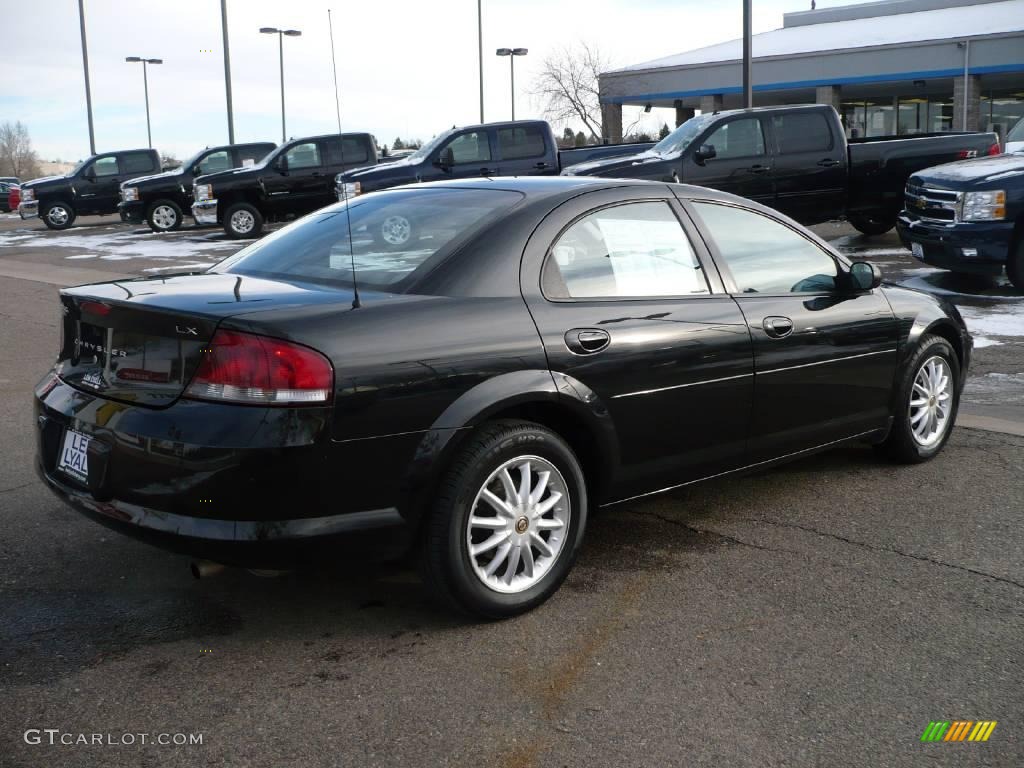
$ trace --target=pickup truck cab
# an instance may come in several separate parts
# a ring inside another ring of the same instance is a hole
[[[897,228],[900,238],[916,258],[927,264],[955,272],[998,276],[1004,270],[1016,289],[1024,291],[1024,151],[942,165],[926,169],[911,176],[906,186],[905,207],[899,217]]]
[[[863,234],[878,235],[892,228],[902,207],[904,184],[913,172],[938,163],[998,152],[998,139],[994,133],[946,133],[847,140],[838,113],[829,105],[797,105],[706,113],[688,120],[652,148],[640,154],[574,165],[563,174],[683,182],[730,192],[774,208],[807,225],[844,217]]]
[[[120,183],[160,171],[160,155],[154,149],[134,149],[97,154],[79,163],[67,175],[39,178],[22,184],[19,211],[22,220],[39,216],[49,229],[62,230],[71,227],[79,214],[112,214],[118,212]]]
[[[261,232],[265,222],[303,215],[335,202],[333,183],[335,174],[347,169],[377,164],[378,154],[376,140],[368,133],[334,134],[293,139],[281,145],[252,166],[202,175],[194,179],[192,212],[198,224],[221,224],[230,238],[256,237]]]
[[[335,189],[338,202],[362,194],[407,184],[477,177],[558,175],[562,170],[575,164],[601,158],[633,153],[652,147],[654,143],[638,144],[595,145],[560,151],[551,125],[544,120],[522,120],[455,127],[442,133],[408,156],[370,168],[361,168],[338,174],[335,179]],[[416,235],[420,223],[397,215],[369,225],[370,233],[378,244],[386,248],[399,248]]]
[[[123,220],[135,223],[146,221],[154,232],[172,231],[180,228],[184,216],[183,211],[189,211],[192,203],[192,185],[195,177],[253,165],[274,149],[275,145],[269,142],[252,143],[220,146],[202,150],[176,169],[155,175],[142,177],[121,183],[118,210]]]

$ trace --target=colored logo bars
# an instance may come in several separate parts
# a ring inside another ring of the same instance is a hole
[[[931,721],[925,729],[920,740],[924,742],[936,742],[941,741],[952,742],[975,741],[980,742],[988,740],[997,724],[998,721],[938,721]]]

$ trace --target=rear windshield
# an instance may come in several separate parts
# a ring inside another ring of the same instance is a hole
[[[521,193],[505,190],[436,188],[386,191],[356,198],[349,204],[338,204],[312,214],[245,248],[212,268],[211,272],[320,283],[351,287],[353,260],[359,286],[390,292],[405,292],[470,237],[523,199]],[[351,241],[347,224],[351,218]]]

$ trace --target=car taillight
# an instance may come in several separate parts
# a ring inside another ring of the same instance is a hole
[[[186,392],[186,396],[201,399],[253,404],[276,405],[320,404],[330,401],[333,385],[333,369],[329,360],[313,349],[286,341],[237,331],[219,330],[203,352],[203,358]]]
[[[989,156],[993,156],[1000,155],[1002,152],[998,142],[990,146],[986,154]]]

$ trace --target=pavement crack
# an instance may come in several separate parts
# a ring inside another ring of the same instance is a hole
[[[698,534],[716,536],[725,541],[739,545],[769,552],[779,553],[802,554],[794,550],[757,544],[711,529],[697,527],[682,520],[658,514],[653,512],[641,511],[633,509],[627,509],[623,512],[643,517],[648,517],[689,531]]]
[[[38,484],[38,481],[30,481],[30,482],[4,489],[0,489],[0,494],[3,494],[11,492],[34,485]]]
[[[778,527],[797,529],[824,537],[836,540],[874,552],[893,554],[926,563],[957,570],[1024,589],[1024,583],[976,569],[935,559],[927,556],[916,554],[895,548],[875,546],[871,544],[799,524],[762,519],[746,518],[741,518],[743,522],[761,523]]]

